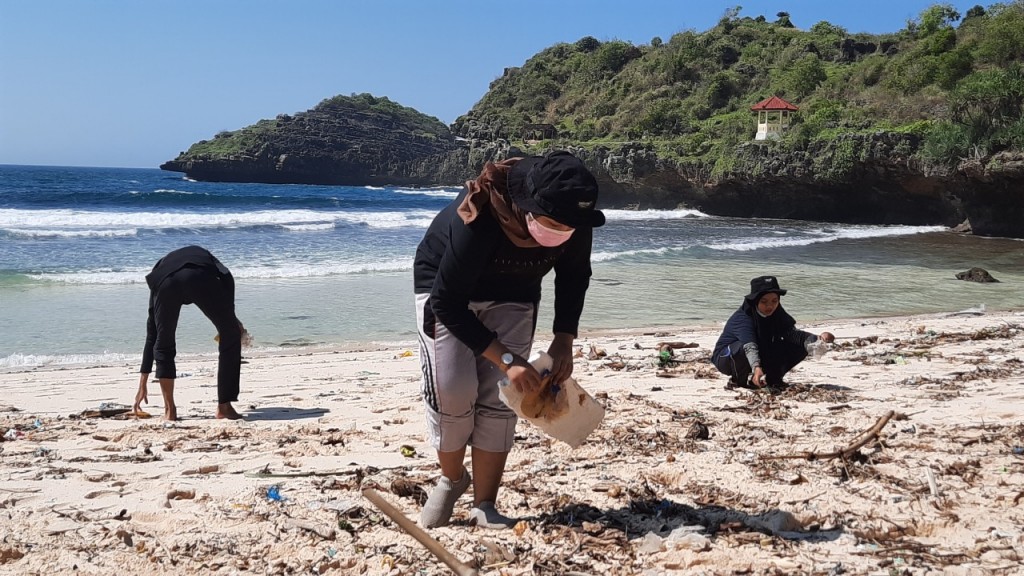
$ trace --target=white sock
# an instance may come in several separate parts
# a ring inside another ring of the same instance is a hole
[[[470,514],[470,524],[491,529],[507,529],[512,527],[516,524],[516,520],[505,516],[501,514],[496,510],[493,502],[485,501],[473,508]]]
[[[428,528],[444,526],[448,524],[457,501],[466,491],[471,482],[470,474],[464,467],[462,476],[458,482],[453,482],[443,474],[436,486],[431,492],[421,511],[420,522],[421,526]]]

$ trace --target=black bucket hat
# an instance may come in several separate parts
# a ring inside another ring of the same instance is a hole
[[[589,228],[602,226],[606,220],[605,215],[596,208],[598,193],[597,181],[578,158],[566,151],[555,151],[544,155],[524,158],[515,164],[509,172],[507,184],[510,196],[515,204],[522,210],[536,215],[547,216],[560,223],[575,228]]]
[[[744,297],[749,301],[756,302],[765,294],[770,293],[775,293],[781,296],[786,294],[788,290],[781,289],[776,277],[772,276],[761,276],[755,278],[750,281],[750,293]]]

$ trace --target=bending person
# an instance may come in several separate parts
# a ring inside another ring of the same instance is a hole
[[[533,343],[543,276],[555,269],[553,340],[547,351],[554,361],[550,376],[558,383],[571,376],[573,367],[572,349],[591,276],[592,229],[605,223],[605,214],[595,209],[599,190],[595,178],[576,157],[566,152],[553,152],[546,155],[487,163],[476,180],[467,182],[465,190],[436,216],[418,247],[414,264],[415,296],[423,378],[422,390],[431,445],[436,450],[442,476],[422,509],[420,523],[427,528],[448,525],[456,502],[472,481],[475,499],[469,522],[489,528],[508,528],[515,522],[496,511],[495,504],[506,461],[513,444],[517,416],[499,399],[497,382],[506,377],[519,390],[534,394],[540,389],[541,375],[527,362]],[[471,446],[472,479],[463,464],[467,446]]]
[[[761,276],[750,280],[750,294],[745,296],[741,307],[733,313],[716,343],[712,355],[712,360],[717,369],[731,378],[725,388],[742,387],[768,387],[779,388],[785,386],[783,379],[786,374],[807,357],[809,346],[820,339],[827,344],[834,340],[832,333],[824,332],[817,336],[797,329],[795,320],[781,306],[780,297],[788,292],[780,287],[775,276]]]
[[[133,409],[138,412],[142,402],[148,403],[147,383],[155,359],[156,365],[156,377],[159,381],[164,403],[166,420],[177,420],[177,414],[173,394],[176,375],[175,359],[176,353],[175,334],[182,305],[194,303],[215,326],[219,336],[219,355],[217,384],[218,403],[215,415],[220,419],[241,419],[230,402],[237,401],[240,386],[241,348],[244,328],[234,313],[234,280],[229,270],[207,250],[198,246],[189,246],[171,252],[158,261],[146,279],[150,292],[146,342],[144,349],[138,390]]]

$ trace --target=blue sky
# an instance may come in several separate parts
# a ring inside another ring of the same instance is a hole
[[[894,32],[935,2],[924,0],[736,0],[520,0],[514,3],[477,0],[0,0],[0,164],[137,167],[155,167],[202,139],[284,113],[303,111],[334,95],[367,92],[388,98],[450,123],[473,106],[506,67],[517,66],[542,49],[560,42],[573,42],[584,36],[643,44],[688,29],[703,31],[714,25],[728,7],[743,6],[741,15],[774,17],[780,11],[789,12],[795,25],[804,29],[823,19],[856,32]],[[962,13],[980,2],[950,1]]]

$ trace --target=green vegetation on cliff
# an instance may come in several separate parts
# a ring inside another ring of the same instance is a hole
[[[446,166],[448,155],[459,147],[449,128],[437,119],[396,103],[385,97],[359,94],[328,98],[309,110],[291,115],[282,113],[273,119],[265,119],[242,129],[218,133],[213,139],[200,141],[174,159],[161,165],[162,169],[183,172],[199,180],[223,181],[357,185],[375,184],[427,185],[436,184],[439,170],[431,168]]]
[[[880,132],[903,133],[916,144],[906,151],[926,165],[952,165],[963,159],[1024,147],[1024,0],[975,7],[962,16],[948,4],[930,6],[903,29],[886,35],[854,34],[825,20],[799,30],[792,23],[800,18],[781,11],[775,19],[742,17],[740,6],[727,11],[715,27],[704,32],[686,31],[639,46],[619,40],[602,42],[590,37],[549,47],[516,68],[507,69],[472,110],[454,122],[454,133],[468,138],[522,140],[533,124],[551,124],[557,128],[559,142],[589,147],[629,141],[649,143],[663,157],[690,164],[713,167],[714,177],[731,173],[737,162],[737,145],[752,140],[756,126],[749,106],[771,95],[779,95],[801,107],[792,127],[777,145],[794,152],[828,147],[830,154],[822,176],[840,179],[857,158],[857,149],[840,135]]]
[[[292,138],[296,134],[302,134],[307,138],[311,127],[321,134],[326,133],[322,124],[347,119],[360,118],[368,124],[406,133],[413,138],[429,141],[450,141],[452,137],[450,131],[440,120],[394,102],[385,97],[377,97],[365,93],[348,96],[339,95],[324,100],[308,111],[292,115],[282,114],[271,120],[261,120],[250,126],[237,130],[220,132],[211,140],[204,140],[193,144],[180,160],[188,158],[250,158],[260,156],[276,141]],[[327,147],[321,153],[330,149],[329,142]]]

